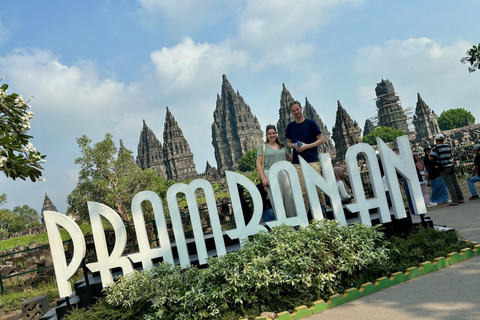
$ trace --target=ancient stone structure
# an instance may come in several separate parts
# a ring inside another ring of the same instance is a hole
[[[437,119],[438,117],[421,98],[420,93],[417,93],[417,102],[415,110],[415,114],[412,122],[414,123],[416,134],[416,141],[419,142],[423,140],[427,140],[428,141],[438,133],[440,132],[440,130]]]
[[[379,83],[378,83],[375,89],[376,95],[377,97],[376,102],[378,114],[378,126],[383,126],[404,131],[406,133],[408,130],[407,117],[401,105],[400,100],[394,89],[393,84],[388,80],[383,80]]]
[[[142,169],[150,168],[154,168],[159,174],[163,179],[167,179],[167,175],[163,157],[163,151],[162,146],[160,142],[156,137],[152,130],[146,125],[145,120],[143,120],[143,127],[140,134],[140,138],[138,146],[137,163]]]
[[[175,119],[167,107],[164,127],[163,138],[164,143],[163,148],[164,163],[165,165],[167,176],[167,180],[183,181],[197,178],[198,174],[196,171],[192,153],[186,139],[184,138],[183,133]]]
[[[341,101],[337,101],[338,106],[336,114],[336,121],[335,125],[332,130],[332,136],[335,143],[336,151],[336,155],[335,162],[338,162],[344,160],[345,154],[349,147],[362,141],[361,136],[361,130],[358,125],[356,121],[353,121],[342,106],[340,102]]]
[[[375,128],[375,127],[371,120],[370,119],[366,119],[363,132],[363,137],[368,134],[372,132]]]
[[[281,94],[279,114],[279,119],[277,123],[277,129],[279,140],[286,145],[287,141],[285,134],[287,125],[294,120],[293,116],[291,114],[289,106],[294,100],[289,91],[286,89],[285,84],[282,84],[283,88]]]
[[[212,126],[212,144],[214,148],[217,165],[217,169],[222,172],[227,169],[234,170],[238,167],[238,161],[248,150],[257,149],[259,145],[263,140],[263,132],[260,127],[258,120],[252,113],[250,108],[244,101],[242,96],[234,91],[231,85],[228,81],[226,75],[223,75],[223,81],[221,91],[221,96],[217,95],[216,108],[213,115],[214,119]]]
[[[305,118],[310,119],[315,121],[319,127],[325,140],[325,143],[319,146],[318,149],[319,153],[329,153],[332,158],[335,158],[336,152],[335,147],[332,141],[330,136],[330,132],[328,131],[327,127],[322,121],[314,108],[312,107],[307,98],[305,100],[305,106],[303,109],[303,113]]]
[[[41,220],[42,224],[44,223],[43,212],[46,211],[51,211],[58,212],[57,208],[55,206],[48,196],[46,192],[45,195],[45,196],[41,211]]]

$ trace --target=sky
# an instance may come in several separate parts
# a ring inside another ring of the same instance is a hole
[[[67,196],[75,187],[79,169],[73,161],[81,155],[75,139],[86,134],[94,143],[103,140],[106,133],[111,133],[118,146],[119,140],[136,155],[143,119],[163,144],[163,129],[167,105],[177,121],[193,153],[197,172],[203,173],[207,162],[216,167],[211,133],[216,98],[221,89],[222,74],[226,74],[234,89],[239,91],[263,127],[277,123],[283,82],[294,98],[303,102],[308,99],[330,131],[334,125],[337,99],[363,130],[365,119],[376,116],[375,85],[384,78],[392,82],[404,108],[415,108],[418,93],[437,114],[452,108],[466,108],[480,121],[479,90],[480,72],[470,73],[460,60],[471,46],[480,42],[478,17],[480,2],[475,0],[444,1],[418,0],[391,1],[387,0],[202,0],[115,0],[54,1],[18,0],[4,2],[0,8],[0,75],[9,86],[8,93],[15,92],[31,99],[33,145],[46,157],[43,174],[46,182],[12,180],[0,175],[0,192],[8,195],[6,209],[26,204],[40,212],[46,192],[60,212],[66,213]]]

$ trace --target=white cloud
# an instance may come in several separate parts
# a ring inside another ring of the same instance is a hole
[[[0,45],[4,44],[6,42],[11,38],[12,34],[12,32],[4,26],[3,22],[0,19]]]
[[[207,25],[214,25],[226,17],[230,11],[234,11],[233,9],[238,1],[227,1],[205,0],[200,1],[194,0],[185,0],[181,1],[173,0],[137,0],[141,6],[139,13],[142,22],[148,26],[154,25],[156,21],[163,20],[165,26],[173,32],[177,34],[185,31],[194,32]]]
[[[184,37],[179,45],[169,48],[165,48],[151,53],[151,58],[155,66],[155,71],[161,81],[163,90],[165,94],[184,93],[188,93],[194,91],[202,90],[207,86],[214,83],[217,84],[220,78],[221,74],[228,74],[229,70],[243,68],[247,63],[248,57],[246,53],[242,51],[232,49],[228,40],[218,44],[202,43],[196,44],[190,37]]]
[[[395,39],[390,40],[381,45],[366,46],[357,50],[357,60],[355,64],[356,70],[361,73],[370,74],[377,72],[385,74],[391,71],[407,73],[414,72],[433,72],[440,71],[444,74],[446,70],[459,69],[459,60],[471,44],[463,40],[459,40],[448,46],[442,46],[432,39],[424,38],[409,39],[404,41]]]
[[[128,104],[137,101],[139,90],[135,84],[127,86],[111,78],[100,78],[98,71],[92,63],[87,61],[80,61],[76,65],[68,66],[61,63],[59,58],[50,51],[37,49],[30,50],[16,49],[0,59],[0,66],[6,77],[5,82],[17,88],[26,94],[36,96],[35,103],[52,112],[63,112],[74,109],[77,114],[89,115],[92,110],[100,114],[104,111],[111,112],[121,107],[128,107]]]
[[[349,5],[356,6],[362,4],[363,0],[326,0],[322,1],[314,0],[295,1],[281,0],[250,0],[239,15],[239,36],[242,41],[259,49],[267,50],[285,43],[298,43],[304,35],[310,33],[315,33],[319,26],[327,24],[334,16],[333,11],[344,5]]]
[[[471,44],[465,40],[459,39],[450,44],[443,45],[434,39],[422,37],[403,40],[393,39],[386,42],[382,45],[375,45],[359,48],[354,66],[357,73],[366,79],[365,83],[371,83],[373,75],[378,83],[382,77],[392,82],[401,99],[404,108],[410,108],[414,111],[417,99],[417,92],[421,93],[423,100],[438,114],[447,109],[462,107],[472,111],[478,119],[479,112],[477,106],[471,103],[477,100],[476,93],[480,81],[479,77],[471,77],[465,66],[460,63],[460,59]],[[357,96],[364,109],[371,108],[372,102],[368,101],[368,97],[374,96],[374,88],[370,85],[359,85],[357,89]]]
[[[261,58],[254,60],[252,58],[251,66],[253,70],[258,71],[262,70],[270,66],[285,66],[294,67],[298,63],[302,64],[310,58],[313,54],[316,48],[315,44],[311,43],[302,43],[298,44],[291,44],[283,46],[278,50],[274,50],[270,52],[265,53]]]

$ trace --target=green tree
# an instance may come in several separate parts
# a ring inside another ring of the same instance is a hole
[[[470,111],[468,111],[463,108],[457,108],[455,109],[450,109],[442,112],[438,118],[438,123],[441,130],[447,130],[461,127],[469,125],[469,123],[475,123],[475,118]]]
[[[6,236],[9,234],[14,233],[36,226],[40,225],[40,218],[37,211],[27,205],[17,206],[12,210],[6,209],[0,209],[0,237]],[[7,198],[5,194],[0,195],[0,206],[3,206],[7,202]]]
[[[474,72],[479,69],[480,69],[480,42],[478,46],[473,45],[473,47],[466,52],[467,56],[463,57],[460,61],[464,64],[471,64],[468,68],[469,73]]]
[[[131,221],[130,205],[134,195],[140,191],[147,190],[156,192],[161,198],[165,198],[168,185],[158,174],[154,169],[143,170],[134,162],[131,150],[123,149],[117,157],[117,149],[112,139],[112,135],[107,133],[103,141],[91,146],[91,140],[85,135],[76,139],[82,155],[74,161],[81,167],[76,187],[67,197],[68,208],[66,212],[76,214],[82,218],[88,218],[87,200],[102,203],[114,209],[126,223]]]
[[[257,149],[253,149],[248,151],[239,159],[239,171],[244,172],[253,171],[256,169]]]
[[[364,136],[362,140],[362,141],[371,145],[375,145],[377,144],[376,139],[376,137],[380,137],[384,142],[390,142],[394,141],[397,137],[404,135],[404,132],[401,130],[393,129],[389,127],[385,127],[381,126],[374,129],[371,133]]]
[[[33,137],[27,134],[30,129],[30,122],[33,117],[33,113],[27,110],[31,107],[24,101],[22,96],[15,93],[7,94],[8,84],[3,84],[0,88],[0,170],[9,178],[15,179],[17,178],[24,179],[29,178],[34,182],[41,177],[43,168],[40,166],[44,161],[45,155],[41,155],[29,141]]]

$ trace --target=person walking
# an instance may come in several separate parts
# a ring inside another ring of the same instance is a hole
[[[420,175],[421,175],[422,179],[420,182],[420,184],[425,204],[428,208],[433,207],[438,205],[434,202],[430,202],[429,198],[428,185],[427,187],[428,179],[428,174],[427,169],[424,163],[420,158],[419,154],[415,151],[413,154],[415,165],[419,171]]]
[[[474,144],[473,149],[475,154],[474,163],[474,168],[472,174],[472,175],[467,178],[467,183],[470,191],[472,195],[469,199],[470,200],[475,200],[479,199],[479,197],[474,184],[477,182],[480,182],[480,144]]]
[[[424,149],[425,156],[424,159],[424,163],[427,169],[427,177],[430,183],[431,188],[430,199],[430,203],[445,203],[450,202],[447,188],[441,176],[440,171],[435,160],[430,160],[429,156],[432,150],[431,146]]]
[[[454,164],[452,160],[452,149],[450,144],[444,142],[445,138],[444,134],[440,133],[435,136],[435,145],[430,155],[430,160],[436,160],[438,165],[440,169],[440,173],[445,183],[450,194],[451,200],[450,206],[456,206],[460,203],[464,203],[464,197],[462,192],[460,188],[456,177],[454,168]]]

